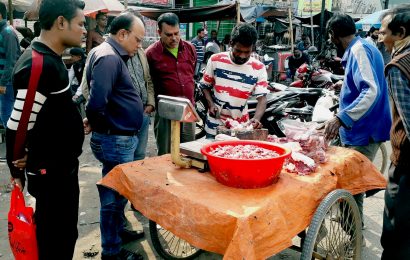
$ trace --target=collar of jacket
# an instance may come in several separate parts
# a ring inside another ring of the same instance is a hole
[[[127,62],[127,61],[130,57],[127,51],[125,51],[123,47],[116,41],[110,36],[108,38],[107,36],[106,42],[111,45],[114,49],[125,62]]]
[[[184,51],[185,46],[183,42],[184,42],[181,38],[178,46],[178,52],[182,51],[183,49]],[[161,41],[160,39],[159,41],[159,45],[161,46],[162,50],[162,52],[169,52],[167,48],[165,47]]]
[[[59,58],[61,58],[61,55],[59,55],[56,53],[49,47],[45,44],[35,39],[36,40],[33,40],[31,45],[32,49],[33,49],[40,53],[50,55],[55,56]]]

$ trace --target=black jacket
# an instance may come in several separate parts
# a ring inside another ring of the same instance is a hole
[[[42,169],[60,172],[63,174],[70,171],[74,165],[77,165],[78,158],[82,151],[82,146],[84,139],[84,133],[81,116],[71,98],[71,93],[68,83],[68,73],[61,57],[44,44],[36,41],[32,43],[32,47],[26,50],[17,62],[13,74],[13,84],[16,95],[16,99],[13,111],[7,126],[6,138],[7,154],[7,159],[10,170],[13,177],[24,178],[23,172],[15,168],[12,163],[14,146],[17,127],[20,119],[21,113],[20,113],[25,101],[26,91],[31,74],[32,56],[32,48],[43,55],[43,67],[39,82],[27,132],[26,145],[28,158],[26,168],[28,172],[37,173]]]

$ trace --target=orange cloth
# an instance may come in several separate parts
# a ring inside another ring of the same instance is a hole
[[[346,189],[354,194],[377,188],[385,189],[386,183],[384,178],[367,158],[354,150],[333,146],[328,152],[329,162],[321,165],[316,172],[308,176],[300,176],[282,171],[278,183],[262,189],[236,189],[221,185],[208,173],[200,173],[195,169],[181,169],[172,164],[170,154],[116,166],[106,177],[101,180],[100,184],[113,188],[126,197],[143,214],[193,245],[208,251],[224,254],[224,259],[265,259],[292,245],[292,238],[308,226],[320,202],[330,191],[340,188]]]

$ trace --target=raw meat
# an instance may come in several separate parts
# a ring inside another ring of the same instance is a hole
[[[253,145],[235,145],[237,146],[229,145],[224,146],[219,146],[210,152],[211,155],[227,158],[234,159],[263,159],[274,158],[280,155],[274,151]]]

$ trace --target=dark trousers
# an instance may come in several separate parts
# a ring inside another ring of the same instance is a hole
[[[395,166],[392,163],[389,170],[389,175],[388,184],[385,193],[385,205],[383,219],[383,227],[381,239],[381,244],[384,250],[382,254],[382,259],[388,260],[393,259],[401,260],[402,259],[410,259],[410,175],[410,171],[408,167]]]
[[[28,190],[31,195],[36,198],[35,220],[37,226],[36,230],[39,254],[39,260],[53,260],[57,259],[64,260],[72,260],[76,241],[78,237],[77,223],[78,221],[79,197],[78,168],[78,160],[77,163],[60,171],[53,172],[49,170],[43,175],[33,175],[27,174],[28,182]]]

